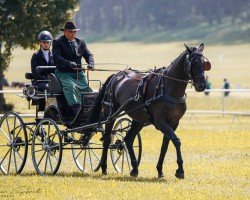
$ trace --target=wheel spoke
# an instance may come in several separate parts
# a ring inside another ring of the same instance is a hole
[[[0,130],[9,141],[11,141],[11,140],[7,135],[2,129],[1,127]]]
[[[54,134],[49,136],[49,138],[53,137],[51,140],[52,142],[57,134],[56,131]]]
[[[43,151],[43,149],[39,150],[32,151],[34,152],[34,153]]]
[[[10,151],[10,153],[9,160],[7,173],[9,174],[10,167],[12,154],[12,151]]]
[[[75,158],[76,159],[77,159],[83,150],[83,148],[77,155]]]
[[[55,144],[57,145],[50,146],[49,149],[53,149],[60,146],[59,144]]]
[[[99,162],[100,160],[100,159],[97,155],[93,150],[94,149],[90,149],[91,151],[98,160]]]
[[[13,131],[13,139],[15,135],[15,131],[16,121],[16,115],[14,118]]]
[[[47,154],[45,162],[44,174],[46,174],[47,166],[48,159],[49,153],[47,151]]]
[[[114,161],[115,166],[121,156],[123,154],[119,154],[119,155],[115,162]]]
[[[11,150],[11,148],[9,148],[9,149],[5,155],[0,163],[0,167],[1,166],[3,162]]]
[[[20,159],[23,160],[25,160],[23,158],[18,151],[16,152]]]
[[[6,117],[6,121],[9,135],[9,136],[11,140],[10,131],[8,119],[8,117]]]
[[[92,159],[91,158],[90,150],[88,148],[89,158],[91,169],[93,171]],[[88,145],[88,147],[89,147],[89,146]]]
[[[122,155],[122,166],[121,173],[123,173],[124,163],[124,152]]]
[[[46,153],[46,152],[45,150],[37,165],[39,167],[40,164],[42,160]]]
[[[49,149],[49,151],[53,156],[56,160],[58,162],[59,161],[55,154]]]
[[[84,154],[83,167],[83,171],[85,171],[86,161],[86,151],[85,149]]]
[[[130,163],[128,153],[126,149],[125,151],[126,157],[128,164],[129,170],[130,172],[131,166],[130,168]]]
[[[17,164],[16,159],[15,150],[13,148],[13,154],[15,167],[16,173],[17,171]]]
[[[22,126],[20,126],[20,128],[17,134],[16,133],[16,137],[18,137],[22,129]]]
[[[9,145],[6,144],[0,144],[0,147],[5,147]]]
[[[48,137],[50,137],[50,123],[49,121],[48,128]]]
[[[51,170],[51,173],[53,173],[53,169],[50,156],[49,157],[49,162]]]

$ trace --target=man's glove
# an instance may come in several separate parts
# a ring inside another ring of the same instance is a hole
[[[92,62],[90,62],[87,67],[88,69],[93,70],[94,68],[94,63]]]
[[[73,69],[77,67],[77,64],[74,62],[70,62],[69,66],[70,66],[71,69]]]

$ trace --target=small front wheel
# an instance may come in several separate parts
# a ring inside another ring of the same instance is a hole
[[[132,170],[130,157],[128,151],[128,150],[124,141],[124,138],[126,135],[131,126],[132,122],[129,118],[123,118],[116,122],[114,126],[113,131],[111,138],[111,143],[110,147],[111,159],[113,165],[116,171],[120,173],[124,173],[124,172],[128,173]],[[134,141],[133,146],[133,147],[137,161],[139,166],[141,158],[142,150],[142,143],[140,133],[138,133]]]
[[[57,172],[60,166],[62,157],[62,139],[60,131],[57,125],[53,120],[49,119],[44,119],[39,122],[33,135],[32,142],[32,158],[35,169],[38,174],[43,175],[55,175]]]
[[[79,170],[83,172],[92,172],[97,170],[100,166],[101,158],[103,147],[102,136],[103,138],[103,131],[99,131],[97,132],[93,132],[90,139],[88,143],[85,144],[80,142],[73,144],[72,145],[72,150],[73,158]],[[77,141],[79,141],[81,135],[78,133],[72,133],[72,137]]]

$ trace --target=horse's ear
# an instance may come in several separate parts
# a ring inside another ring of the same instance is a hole
[[[204,49],[204,43],[202,43],[201,45],[200,43],[199,50],[201,53]]]
[[[205,61],[204,71],[209,71],[211,68],[211,63],[209,61]]]
[[[190,48],[185,44],[184,45],[186,48],[189,54],[193,53],[192,52]]]

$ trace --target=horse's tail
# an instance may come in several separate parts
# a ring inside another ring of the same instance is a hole
[[[89,118],[88,123],[90,124],[98,122],[99,118],[100,120],[100,116],[102,105],[102,101],[104,97],[107,86],[111,79],[115,74],[112,74],[112,75],[108,77],[108,78],[103,85],[96,100],[95,101],[94,105],[91,111],[91,116]]]

